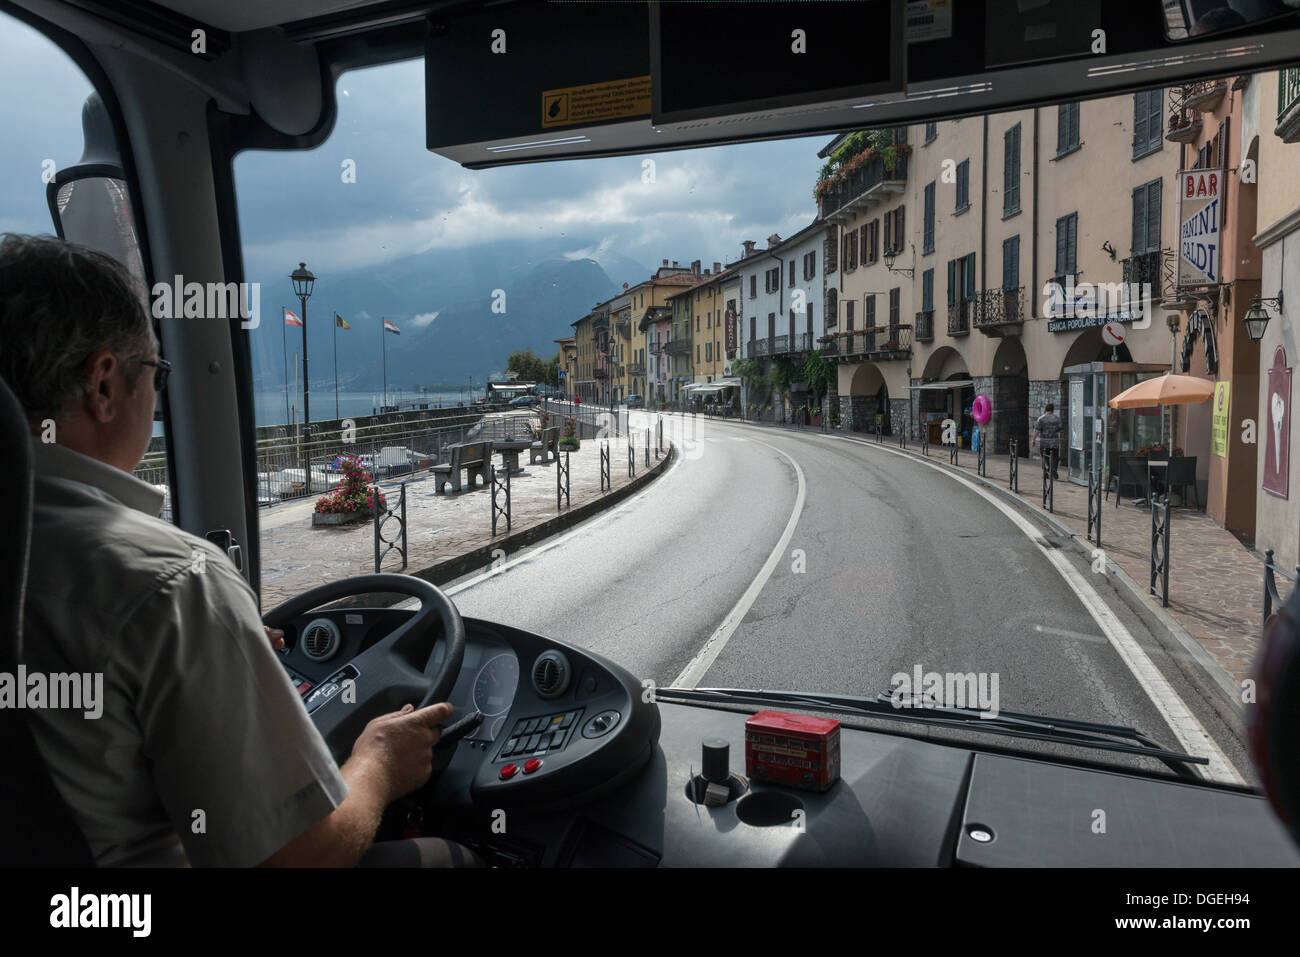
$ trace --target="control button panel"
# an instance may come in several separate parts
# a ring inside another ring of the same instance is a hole
[[[497,759],[554,753],[564,749],[584,710],[577,710],[537,717],[519,719],[509,733]],[[525,770],[531,773],[525,763]]]
[[[299,689],[300,693],[305,696],[305,702],[308,712],[311,713],[339,692],[347,681],[354,681],[360,675],[356,668],[351,665],[347,665],[321,683],[313,691],[308,683],[306,691]]]

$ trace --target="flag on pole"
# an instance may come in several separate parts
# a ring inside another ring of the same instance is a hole
[[[349,330],[350,326],[342,317],[335,313],[336,328],[342,328],[345,330]]]
[[[391,322],[385,319],[383,322],[384,331],[400,335],[400,330]]]
[[[297,315],[287,308],[284,308],[284,319],[286,325],[301,327],[303,326],[303,322]]]

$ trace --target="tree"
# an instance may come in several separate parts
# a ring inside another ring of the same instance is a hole
[[[519,381],[550,384],[551,380],[549,363],[538,356],[531,349],[513,352],[507,360],[507,371],[517,373]]]

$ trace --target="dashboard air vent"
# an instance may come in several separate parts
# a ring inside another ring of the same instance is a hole
[[[312,661],[327,661],[337,653],[341,642],[341,635],[338,627],[331,619],[322,618],[311,621],[303,630],[301,642],[302,652]]]
[[[571,670],[567,659],[561,652],[552,650],[545,652],[537,658],[532,671],[533,683],[538,694],[544,699],[552,699],[560,696],[567,690],[570,680]]]

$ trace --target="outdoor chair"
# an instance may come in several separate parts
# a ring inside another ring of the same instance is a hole
[[[1117,509],[1126,487],[1132,490],[1134,498],[1144,498],[1146,493],[1147,474],[1145,464],[1145,460],[1140,457],[1121,455],[1118,462],[1118,469],[1111,477],[1106,492],[1108,497],[1111,485],[1115,486],[1116,498],[1115,506]]]
[[[1168,490],[1178,489],[1183,503],[1187,500],[1186,489],[1190,487],[1195,498],[1197,510],[1201,510],[1201,506],[1196,476],[1197,456],[1178,456],[1170,459],[1167,471],[1166,483]]]

